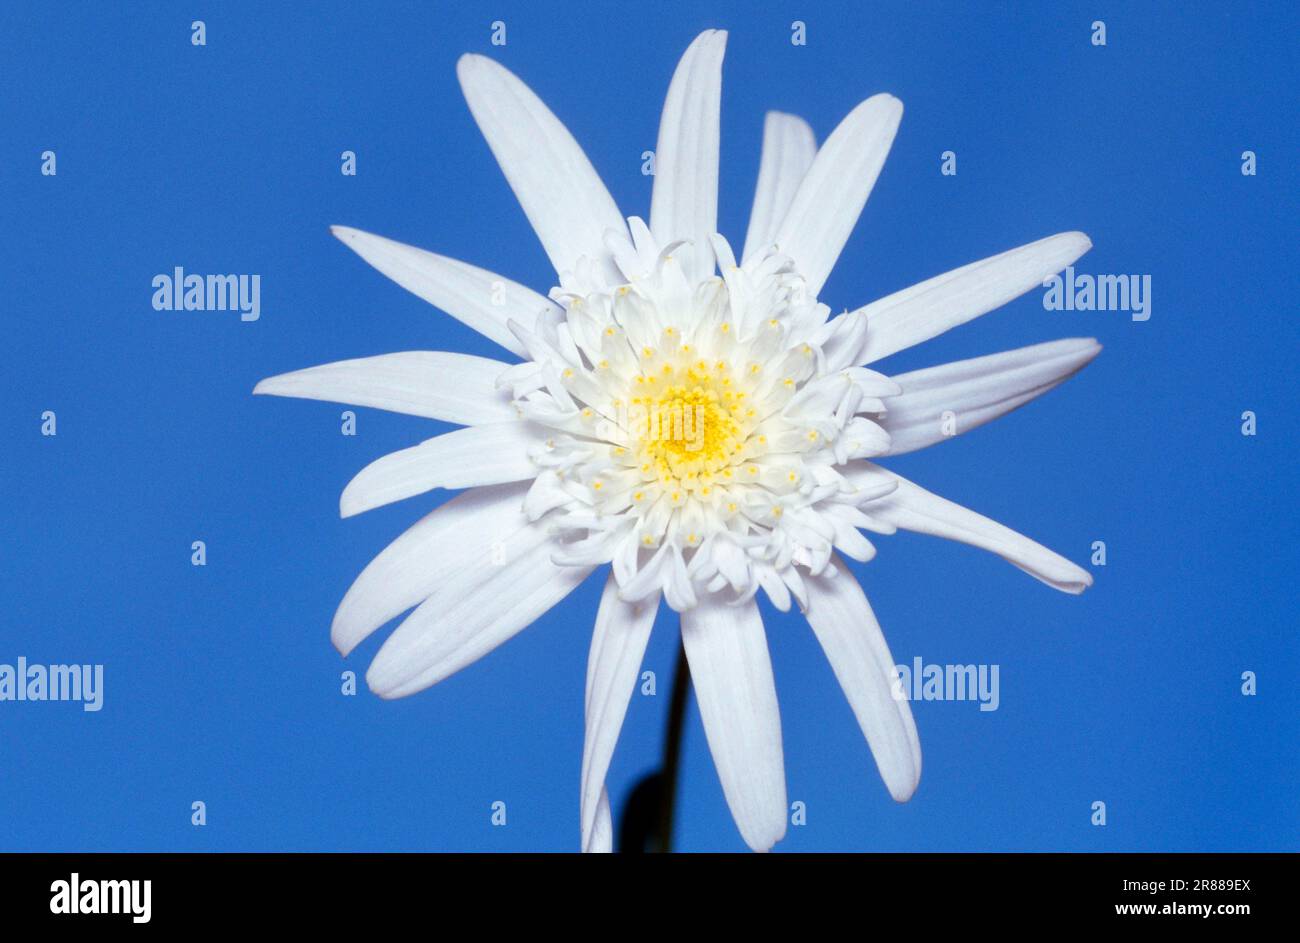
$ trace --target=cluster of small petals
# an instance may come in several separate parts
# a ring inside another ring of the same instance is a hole
[[[629,239],[611,235],[609,247],[626,282],[607,286],[595,269],[567,274],[552,296],[562,309],[530,330],[511,325],[530,358],[502,376],[521,415],[552,433],[532,456],[540,469],[525,506],[533,521],[545,517],[560,541],[556,559],[582,566],[611,562],[624,597],[632,602],[659,592],[677,610],[691,609],[702,593],[723,592],[742,602],[762,587],[782,609],[805,597],[796,564],[816,575],[828,569],[833,548],[863,560],[874,551],[855,529],[863,524],[860,506],[880,494],[864,495],[835,470],[838,464],[887,452],[890,436],[875,422],[898,387],[881,375],[854,365],[861,342],[860,318],[827,319],[828,310],[808,295],[790,259],[773,247],[737,265],[728,243],[717,235],[712,243],[723,274],[690,284],[673,254],[677,246],[657,247],[641,220],[632,218]]]

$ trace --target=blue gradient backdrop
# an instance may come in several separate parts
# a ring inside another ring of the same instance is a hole
[[[7,4],[1,16],[0,259],[4,286],[0,661],[104,663],[105,707],[0,702],[0,850],[576,849],[584,669],[598,578],[511,642],[437,688],[400,702],[339,695],[341,671],[364,672],[386,629],[343,663],[327,641],[332,610],[365,563],[446,495],[426,495],[343,522],[338,492],[366,462],[446,428],[414,418],[360,409],[357,437],[340,436],[338,405],[250,396],[259,377],[333,360],[416,348],[498,354],[491,344],[379,276],[328,234],[329,223],[352,225],[477,263],[545,291],[553,273],[461,99],[453,64],[464,50],[494,55],[530,84],[581,141],[625,213],[647,213],[652,179],[639,173],[677,57],[701,28],[726,27],[720,228],[738,243],[746,226],[766,108],[803,114],[822,140],[857,101],[880,90],[899,95],[907,109],[892,156],[822,298],[838,311],[1054,231],[1083,229],[1096,244],[1079,271],[1152,275],[1153,315],[1044,311],[1038,292],[887,363],[894,372],[1067,336],[1097,336],[1106,350],[1079,378],[990,427],[895,462],[894,468],[1087,564],[1091,541],[1106,540],[1109,563],[1081,599],[1055,593],[990,554],[912,534],[880,539],[877,561],[857,567],[899,662],[1000,664],[1001,709],[981,714],[973,702],[915,704],[926,766],[912,802],[892,803],[829,668],[802,619],[764,608],[781,702],[790,797],[809,810],[780,850],[1295,850],[1300,846],[1296,614],[1296,77],[1294,4],[727,4],[696,1],[634,4],[133,4],[117,12],[94,5]],[[647,656],[660,696],[634,698],[609,782],[617,806],[659,756],[676,642],[676,618],[662,614]],[[686,736],[677,842],[685,850],[741,849],[692,706]],[[174,268],[262,275],[262,317],[152,311],[150,280]],[[489,826],[492,801],[508,802],[508,827]],[[958,153],[958,176],[940,176],[940,152]],[[358,153],[356,178],[338,173],[343,149]],[[494,19],[507,22],[507,47],[488,45]],[[45,409],[57,411],[57,438],[38,434]],[[1241,672],[1258,672],[1259,695],[1241,696]],[[207,541],[208,566],[189,565],[194,539]],[[38,173],[43,150],[57,151],[57,177]],[[1258,413],[1257,437],[1238,433],[1244,409]],[[194,18],[207,21],[207,47],[190,46]],[[1089,825],[1092,801],[1107,802],[1107,827]],[[208,826],[190,826],[192,801],[207,802]],[[808,46],[790,45],[793,19],[807,22]],[[1106,21],[1108,45],[1090,45],[1092,20]],[[1258,176],[1239,172],[1245,149],[1258,153]]]

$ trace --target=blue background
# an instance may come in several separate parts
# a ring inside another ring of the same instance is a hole
[[[803,114],[822,140],[858,101],[880,90],[899,95],[907,109],[890,160],[822,298],[838,311],[1054,231],[1083,229],[1096,244],[1079,271],[1152,275],[1153,315],[1044,311],[1039,291],[885,364],[893,372],[1067,336],[1097,336],[1106,349],[1079,377],[1012,416],[891,467],[1086,564],[1092,540],[1106,540],[1109,560],[1083,598],[1055,593],[990,554],[913,534],[878,539],[878,559],[857,567],[899,662],[1000,664],[1001,709],[982,714],[974,703],[916,703],[925,774],[910,804],[891,802],[829,667],[802,619],[764,608],[782,708],[789,793],[809,810],[779,850],[1239,850],[1300,848],[1296,617],[1296,28],[1294,4],[753,4],[693,2],[630,4],[257,4],[7,5],[0,17],[0,200],[4,295],[1,661],[104,663],[105,707],[0,702],[0,850],[576,849],[583,681],[599,577],[498,651],[432,690],[399,702],[339,695],[341,671],[363,672],[386,630],[342,663],[327,639],[331,615],[351,580],[390,540],[447,496],[427,495],[342,521],[338,492],[368,461],[442,431],[430,421],[360,409],[357,437],[340,435],[340,405],[250,396],[258,378],[337,359],[424,348],[502,355],[492,344],[384,279],[327,234],[329,223],[347,224],[461,258],[545,291],[553,281],[546,259],[462,101],[453,66],[464,50],[492,54],[531,85],[582,142],[625,214],[647,214],[652,179],[639,173],[677,57],[701,28],[731,30],[724,76],[720,228],[739,246],[748,217],[766,108]],[[634,697],[609,782],[616,805],[658,761],[677,639],[676,617],[662,612],[645,663],[659,674],[658,697]],[[740,849],[693,706],[686,733],[677,837],[680,849]],[[261,273],[263,317],[152,311],[150,279],[179,265],[194,273]],[[508,827],[489,826],[492,801],[508,802]],[[508,46],[488,45],[492,20],[506,21]],[[940,152],[958,153],[958,176],[940,176]],[[342,150],[357,151],[358,176],[339,174]],[[790,45],[791,20],[807,22],[808,46]],[[207,47],[190,46],[194,18],[207,21]],[[58,437],[39,435],[45,409],[57,411]],[[1107,827],[1089,825],[1092,801],[1107,802]],[[190,566],[194,539],[207,541],[208,566]],[[207,802],[208,826],[190,826],[192,801]],[[44,149],[57,151],[57,177],[39,174]],[[1258,413],[1258,436],[1240,435],[1242,411]],[[1092,20],[1106,21],[1108,45],[1090,45]],[[1239,693],[1245,670],[1259,673],[1258,696]],[[1245,149],[1258,152],[1258,176],[1239,172]]]

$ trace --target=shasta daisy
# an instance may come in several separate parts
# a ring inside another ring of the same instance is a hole
[[[889,377],[868,365],[1001,306],[1072,263],[1091,246],[1082,233],[1062,233],[989,257],[835,317],[818,298],[884,164],[903,112],[898,99],[878,94],[854,108],[819,148],[807,123],[789,114],[768,113],[752,214],[740,255],[716,230],[723,32],[710,29],[690,44],[671,81],[661,121],[649,221],[623,216],[572,135],[512,73],[481,55],[462,56],[457,72],[471,111],[556,270],[558,284],[545,296],[483,269],[357,230],[337,226],[333,233],[379,271],[499,344],[516,362],[445,352],[405,352],[328,364],[264,379],[253,392],[336,401],[422,416],[465,426],[372,462],[344,489],[340,507],[344,517],[437,488],[465,489],[403,533],[360,574],[337,610],[331,638],[344,655],[386,622],[413,609],[382,646],[366,678],[384,699],[418,693],[479,658],[536,620],[602,565],[610,570],[597,614],[588,668],[579,822],[583,850],[609,850],[612,832],[605,778],[660,600],[677,612],[706,734],[728,804],[749,847],[769,850],[785,833],[787,803],[776,691],[756,595],[760,589],[783,611],[797,602],[825,651],[894,799],[910,799],[922,771],[919,744],[908,702],[891,696],[893,659],[862,589],[839,555],[866,562],[876,551],[862,532],[920,531],[988,549],[1056,589],[1078,594],[1092,582],[1086,571],[1027,538],[889,472],[874,460],[923,448],[977,427],[1039,396],[1083,368],[1101,349],[1093,339],[1061,340]]]

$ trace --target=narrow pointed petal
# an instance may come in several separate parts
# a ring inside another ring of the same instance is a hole
[[[1081,232],[1068,232],[1055,235],[967,265],[895,293],[859,309],[867,318],[868,328],[862,363],[867,364],[927,340],[1002,306],[1043,283],[1048,278],[1074,262],[1092,246],[1088,237]]]
[[[714,262],[710,239],[717,230],[717,213],[721,85],[721,69],[727,33],[719,30],[706,30],[691,43],[676,69],[666,97],[655,154],[655,175],[651,203],[650,230],[661,247],[683,239],[692,242],[676,251],[688,280],[693,283],[712,275]]]
[[[600,799],[605,793],[605,779],[636,683],[659,603],[659,593],[639,603],[624,602],[620,597],[616,580],[611,572],[606,583],[596,618],[587,670],[586,721],[580,792],[582,848],[588,848],[596,831]]]
[[[901,120],[903,106],[899,100],[888,94],[879,94],[861,103],[843,120],[818,151],[777,231],[775,242],[783,252],[793,258],[813,297],[819,293],[850,235],[884,164]]]
[[[498,389],[495,381],[510,365],[498,361],[460,353],[415,351],[340,361],[278,375],[258,382],[252,393],[319,400],[376,408],[466,425],[514,420],[519,417],[507,391]]]
[[[612,818],[607,790],[602,789],[597,808],[594,826],[582,847],[583,853],[611,853],[613,849],[613,835]]]
[[[749,224],[742,254],[742,262],[754,253],[770,246],[775,241],[777,230],[817,153],[815,137],[811,127],[802,119],[794,115],[773,111],[766,114],[759,172]]]
[[[398,537],[365,568],[348,590],[334,617],[331,636],[334,645],[345,656],[378,627],[431,596],[446,580],[449,573],[465,569],[482,570],[504,555],[530,549],[541,540],[523,514],[522,503],[528,487],[525,483],[475,488],[445,502]]]
[[[727,802],[744,840],[755,851],[767,851],[784,836],[786,829],[786,793],[780,720],[773,675],[761,617],[754,601],[731,607],[711,595],[700,601],[696,607],[681,613],[682,637],[707,738]]]
[[[457,72],[464,95],[476,121],[558,274],[572,271],[582,255],[599,262],[611,285],[621,281],[603,238],[607,229],[626,234],[626,223],[596,171],[568,130],[529,88],[503,66],[483,56],[467,53],[458,61]]]
[[[899,802],[907,801],[915,791],[921,774],[921,752],[915,724],[907,699],[896,696],[895,663],[879,625],[860,584],[842,560],[832,558],[838,575],[809,577],[806,581],[809,599],[806,616],[823,649],[866,738],[881,775],[892,797]]]
[[[524,349],[507,326],[507,320],[515,320],[531,329],[539,314],[559,308],[556,304],[538,293],[489,271],[421,249],[348,227],[332,226],[331,232],[373,267],[405,289],[438,308],[520,357],[525,356]]]
[[[893,473],[867,462],[852,462],[842,468],[847,478],[859,488],[893,480],[897,486],[892,492],[863,506],[862,510],[873,519],[901,529],[928,534],[968,544],[994,553],[1053,588],[1073,594],[1081,593],[1094,582],[1089,573],[1062,556],[1018,533],[973,511],[940,497]]]
[[[1051,390],[1082,369],[1101,351],[1101,345],[1089,337],[1054,341],[910,372],[893,378],[904,392],[887,400],[885,414],[878,422],[890,434],[891,444],[885,455],[901,454],[927,447],[985,424]],[[955,432],[946,421],[945,413],[950,413]]]
[[[500,484],[534,478],[540,470],[529,456],[530,450],[543,447],[546,431],[533,423],[520,421],[488,424],[460,429],[428,440],[416,446],[385,455],[364,468],[345,488],[340,501],[341,517],[347,517],[437,488],[455,489]]]
[[[405,697],[426,689],[484,656],[538,619],[575,589],[595,567],[561,566],[550,561],[555,548],[543,525],[528,525],[524,539],[515,541],[501,563],[489,561],[442,574],[436,592],[417,607],[383,644],[366,674],[367,684],[376,695],[386,699]]]

